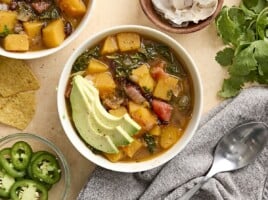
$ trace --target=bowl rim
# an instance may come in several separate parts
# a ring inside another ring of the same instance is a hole
[[[45,144],[50,148],[56,153],[58,158],[59,158],[63,168],[64,172],[64,180],[65,178],[64,185],[64,190],[63,194],[62,199],[63,200],[67,199],[69,192],[71,182],[71,178],[70,169],[68,163],[65,158],[64,154],[61,151],[54,143],[43,137],[42,136],[31,133],[14,133],[0,138],[0,144],[4,143],[5,142],[11,141],[15,139],[19,139],[23,140],[23,138],[28,138],[33,139]]]
[[[161,18],[159,14],[157,14],[153,7],[151,0],[139,0],[140,4],[141,7],[144,13],[148,18],[154,24],[159,28],[160,28],[171,33],[184,34],[195,32],[200,30],[204,28],[210,24],[217,16],[219,13],[223,5],[224,1],[225,0],[218,0],[218,4],[216,9],[213,14],[206,19],[201,21],[201,22],[196,24],[192,24],[192,26],[182,27],[174,27],[167,22],[166,22],[162,19]]]
[[[17,52],[13,52],[4,50],[3,47],[0,46],[0,55],[3,56],[10,58],[19,59],[29,60],[30,59],[35,59],[45,57],[57,52],[61,50],[67,46],[78,37],[83,30],[84,30],[92,15],[95,5],[95,0],[90,0],[88,5],[87,7],[87,11],[85,15],[82,19],[79,24],[76,28],[74,32],[63,41],[63,43],[56,47],[52,48],[44,49],[35,51]]]
[[[121,25],[106,29],[93,35],[81,44],[72,54],[67,61],[61,74],[58,85],[57,96],[57,104],[58,112],[61,124],[65,133],[77,151],[87,159],[99,166],[113,171],[126,172],[128,173],[144,171],[157,167],[167,162],[179,153],[189,142],[196,130],[200,120],[203,103],[203,92],[201,79],[196,65],[191,57],[185,49],[175,40],[169,36],[155,29],[138,25]],[[75,131],[69,119],[64,95],[68,79],[71,71],[72,65],[77,57],[89,47],[104,39],[106,36],[118,33],[121,32],[136,32],[145,35],[154,35],[153,37],[159,41],[161,41],[168,45],[174,50],[174,46],[180,54],[190,67],[186,67],[192,77],[195,97],[193,116],[187,127],[185,132],[179,141],[164,153],[151,159],[140,162],[121,162],[113,163],[102,157],[93,153],[89,149]],[[161,37],[161,40],[158,38]]]

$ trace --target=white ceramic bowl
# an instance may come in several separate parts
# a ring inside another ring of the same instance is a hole
[[[57,100],[58,111],[61,123],[68,138],[78,151],[87,159],[100,166],[114,171],[127,172],[135,172],[148,170],[164,164],[178,154],[189,142],[194,134],[199,123],[202,107],[202,87],[200,77],[196,66],[190,55],[187,52],[178,42],[167,35],[154,29],[146,27],[133,25],[124,25],[105,30],[91,37],[77,48],[75,52],[70,57],[65,66],[61,75],[58,87]],[[121,162],[113,163],[101,156],[93,153],[79,137],[71,123],[68,114],[64,95],[72,66],[77,57],[87,49],[87,48],[92,47],[109,35],[115,34],[120,32],[136,32],[153,39],[162,42],[170,47],[179,55],[193,80],[194,98],[194,102],[192,118],[189,123],[181,139],[166,152],[152,159],[140,162]]]
[[[0,48],[0,55],[11,58],[20,59],[32,59],[44,57],[52,54],[62,49],[72,42],[74,39],[78,37],[78,36],[85,27],[90,19],[93,8],[94,8],[95,0],[90,0],[89,2],[88,0],[87,10],[86,14],[84,16],[81,21],[72,34],[65,39],[62,44],[54,48],[45,49],[36,51],[18,52],[14,52],[6,51],[1,45]]]

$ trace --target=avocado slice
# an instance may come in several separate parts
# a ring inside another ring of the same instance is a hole
[[[115,117],[109,114],[103,107],[99,107],[102,111],[103,115],[98,115],[99,109],[95,106],[96,102],[100,102],[99,95],[98,97],[98,92],[90,93],[90,91],[85,85],[90,83],[81,76],[80,75],[73,77],[73,86],[70,99],[71,101],[71,106],[73,110],[73,115],[82,115],[81,112],[84,113],[83,117],[87,117],[87,126],[96,134],[100,136],[104,136],[109,137],[115,146],[122,146],[130,144],[134,139],[129,135],[137,132],[136,126],[129,126],[129,127],[133,129],[129,129],[125,130],[121,124],[125,124],[125,121],[120,118]],[[86,131],[81,129],[85,126],[78,119],[76,123],[74,118],[75,125],[83,139],[95,148],[99,149],[101,147],[96,147],[92,145],[93,141],[88,141],[92,139],[86,134],[82,133]],[[79,109],[80,114],[75,114],[73,108],[79,107],[80,111]],[[83,103],[84,107],[82,108],[77,105],[73,105],[76,103],[77,104]],[[130,125],[133,120],[129,117],[129,120],[126,115],[126,119],[130,121]],[[104,116],[111,117],[104,120]],[[93,84],[91,87],[93,91],[94,89]],[[113,123],[117,119],[117,124]],[[76,96],[77,97],[71,97]]]
[[[110,127],[116,127],[120,125],[127,133],[131,136],[135,135],[141,128],[139,124],[134,121],[129,115],[130,114],[126,114],[122,117],[116,117],[108,113],[102,105],[99,98],[99,93],[97,89],[87,80],[85,80],[82,76],[78,75],[75,79],[82,82],[80,82],[84,87],[85,92],[88,99],[93,105],[93,107],[95,111],[95,115],[101,120],[103,124],[109,124]]]
[[[110,137],[111,136],[98,134],[95,130],[92,129],[92,123],[89,116],[90,110],[90,105],[84,93],[77,83],[78,82],[74,81],[70,97],[70,101],[72,110],[72,115],[73,121],[80,135],[84,140],[87,143],[93,147],[101,151],[108,153],[118,153],[119,151],[117,147],[115,145]]]
[[[91,128],[97,132],[102,135],[106,135],[110,137],[115,145],[118,146],[122,146],[130,144],[132,141],[133,143],[133,138],[123,129],[119,126],[114,127],[110,127],[109,124],[105,125],[102,121],[101,119],[97,118],[97,116],[95,113],[95,109],[94,109],[91,104],[91,109],[90,107],[91,113]]]

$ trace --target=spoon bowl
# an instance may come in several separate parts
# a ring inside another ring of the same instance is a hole
[[[223,172],[235,170],[242,168],[253,162],[260,153],[264,148],[268,140],[268,127],[265,123],[261,122],[248,122],[231,129],[231,131],[222,137],[217,146],[215,150],[213,164],[206,176],[196,185],[191,189],[182,197],[178,200],[189,200],[202,186],[210,178],[219,172]]]
[[[267,127],[264,123],[258,122],[248,122],[250,123],[243,124],[232,129],[228,134],[223,137],[217,146],[215,152],[215,156],[214,163],[219,162],[220,159],[224,159],[235,166],[229,169],[225,169],[225,171],[242,168],[243,167],[254,161],[257,155],[261,152],[265,145],[268,139]]]

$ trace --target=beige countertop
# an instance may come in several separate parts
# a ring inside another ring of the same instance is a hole
[[[122,25],[131,24],[147,26],[157,29],[146,17],[140,7],[138,0],[96,0],[94,9],[90,20],[87,25],[86,29],[82,32],[80,36],[67,47],[55,54],[44,58],[27,61],[40,82],[41,86],[37,93],[37,108],[36,113],[32,121],[27,128],[22,132],[31,132],[45,137],[55,143],[61,150],[66,157],[71,169],[71,186],[68,199],[74,200],[85,183],[88,177],[94,168],[94,165],[79,154],[69,141],[61,127],[57,111],[56,100],[56,90],[60,74],[68,58],[81,42],[92,35],[104,29],[118,25]],[[221,39],[217,36],[215,26],[213,23],[201,31],[189,34],[181,35],[166,33],[178,41],[190,54],[196,63],[201,76],[204,92],[204,96],[203,115],[211,109],[220,103],[221,101],[216,94],[221,87],[226,72],[218,65],[214,59],[217,51],[223,47]],[[0,137],[22,131],[0,124]],[[232,5],[237,4],[238,0],[225,0],[225,5]]]

